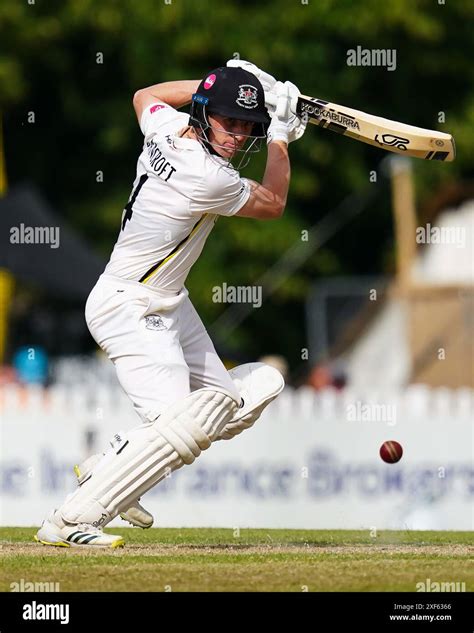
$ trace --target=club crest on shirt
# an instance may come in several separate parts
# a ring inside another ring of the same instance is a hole
[[[160,315],[154,314],[156,315],[149,315],[145,317],[146,328],[152,330],[166,330],[167,328],[162,319]]]
[[[251,85],[247,84],[243,84],[239,86],[238,98],[236,99],[236,103],[243,107],[248,109],[252,109],[258,106],[257,97],[257,88]]]

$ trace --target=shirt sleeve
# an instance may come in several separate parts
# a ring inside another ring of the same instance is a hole
[[[161,101],[157,101],[149,105],[143,110],[140,122],[140,127],[143,134],[146,137],[151,134],[168,132],[168,128],[171,127],[176,128],[176,125],[180,123],[183,118],[183,113],[178,111]]]
[[[245,205],[249,198],[251,190],[249,180],[240,177],[237,171],[226,168],[220,167],[213,175],[202,179],[190,201],[190,210],[193,215],[198,214],[207,213],[228,216],[234,215]]]

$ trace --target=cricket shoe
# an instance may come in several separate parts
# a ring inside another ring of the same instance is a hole
[[[125,521],[129,522],[131,525],[145,529],[149,528],[153,525],[154,519],[152,515],[139,503],[139,498],[125,511],[120,513],[120,517]]]
[[[132,525],[144,529],[150,528],[153,524],[154,520],[153,515],[146,510],[139,502],[139,498],[132,503],[132,504],[127,510],[120,513],[120,517]],[[98,455],[94,455],[85,460],[82,464],[74,466],[74,471],[77,477],[79,485],[85,482],[90,476],[95,465],[99,462],[103,455],[99,453]]]
[[[105,547],[114,548],[123,547],[125,543],[122,537],[117,535],[105,534],[102,529],[84,523],[72,525],[67,525],[60,521],[46,519],[43,523],[40,529],[34,537],[35,541],[45,545],[64,547],[78,546],[89,547]],[[63,523],[62,527],[57,523]]]

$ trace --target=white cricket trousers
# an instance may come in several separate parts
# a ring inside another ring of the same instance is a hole
[[[188,395],[192,391],[204,387],[215,387],[231,393],[238,402],[240,397],[230,376],[216,352],[213,344],[185,289],[178,294],[155,290],[137,282],[103,274],[92,290],[86,303],[85,314],[87,325],[94,339],[115,365],[119,382],[131,400],[138,415],[146,422],[154,421],[165,407]]]

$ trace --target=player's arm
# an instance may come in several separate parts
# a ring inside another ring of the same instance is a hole
[[[284,211],[286,204],[291,172],[287,144],[282,141],[275,141],[268,144],[268,151],[266,167],[263,179],[261,184],[254,181],[250,181],[251,193],[247,203],[237,212],[237,216],[249,217],[261,219],[275,219],[281,217]]]
[[[140,122],[143,111],[147,106],[157,101],[161,101],[176,109],[189,104],[200,83],[200,80],[181,80],[156,84],[139,90],[134,94],[133,101],[133,105],[139,122]]]
[[[235,215],[264,219],[279,218],[283,214],[286,204],[290,178],[290,164],[288,154],[288,143],[298,139],[303,135],[306,125],[306,121],[301,121],[289,108],[293,95],[299,94],[298,88],[289,82],[276,82],[271,94],[275,105],[271,113],[272,120],[267,133],[268,151],[266,167],[262,183],[251,182],[251,194],[246,204]]]

